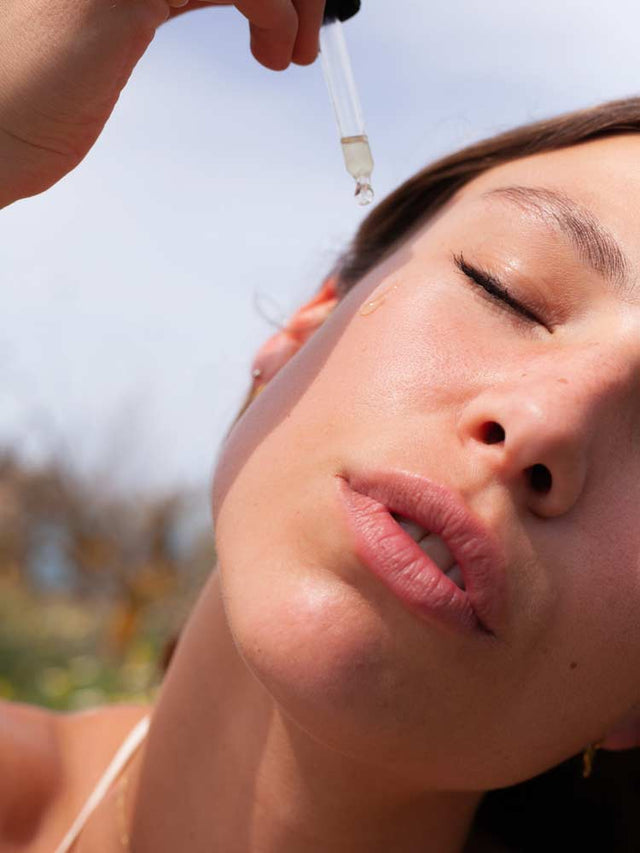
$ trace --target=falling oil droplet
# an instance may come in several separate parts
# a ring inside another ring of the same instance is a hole
[[[359,178],[356,182],[356,187],[355,194],[357,203],[361,206],[365,206],[371,203],[374,197],[374,192],[370,183],[366,178]]]
[[[399,284],[395,283],[367,302],[362,306],[359,312],[360,316],[368,316],[378,309],[384,302],[389,293],[397,289],[398,285]]]

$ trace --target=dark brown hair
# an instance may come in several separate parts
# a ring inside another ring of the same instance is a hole
[[[640,800],[640,764],[638,752],[620,754],[598,753],[593,776],[587,780],[581,779],[579,758],[572,759],[532,780],[503,790],[489,793],[484,799],[476,818],[468,850],[507,851],[523,853],[544,851],[597,850],[609,853],[629,853],[640,850],[640,822],[637,817]],[[441,209],[461,187],[489,169],[523,157],[556,150],[612,135],[640,132],[640,98],[635,97],[610,102],[529,124],[476,143],[441,159],[415,174],[382,201],[363,221],[350,245],[333,270],[337,280],[339,293],[343,295]],[[251,395],[243,406],[240,415],[247,408]]]

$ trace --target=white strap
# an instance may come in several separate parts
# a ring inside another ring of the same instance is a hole
[[[146,735],[149,727],[150,717],[145,715],[135,726],[121,745],[101,778],[90,795],[76,819],[60,844],[56,849],[55,853],[68,853],[88,819],[109,789],[115,779],[132,756]]]

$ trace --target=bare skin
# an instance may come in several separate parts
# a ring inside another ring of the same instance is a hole
[[[68,714],[56,714],[43,709],[3,701],[0,705],[0,764],[3,769],[0,796],[0,850],[27,850],[31,853],[51,853],[68,829],[120,744],[134,725],[150,709],[137,705],[121,705]]]

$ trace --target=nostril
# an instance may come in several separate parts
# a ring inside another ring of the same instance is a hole
[[[552,476],[548,468],[541,464],[536,464],[527,469],[527,473],[531,487],[537,492],[546,494],[550,491],[552,484]]]
[[[501,425],[496,422],[486,422],[482,428],[482,441],[486,444],[496,444],[504,442],[505,438],[505,432]]]

